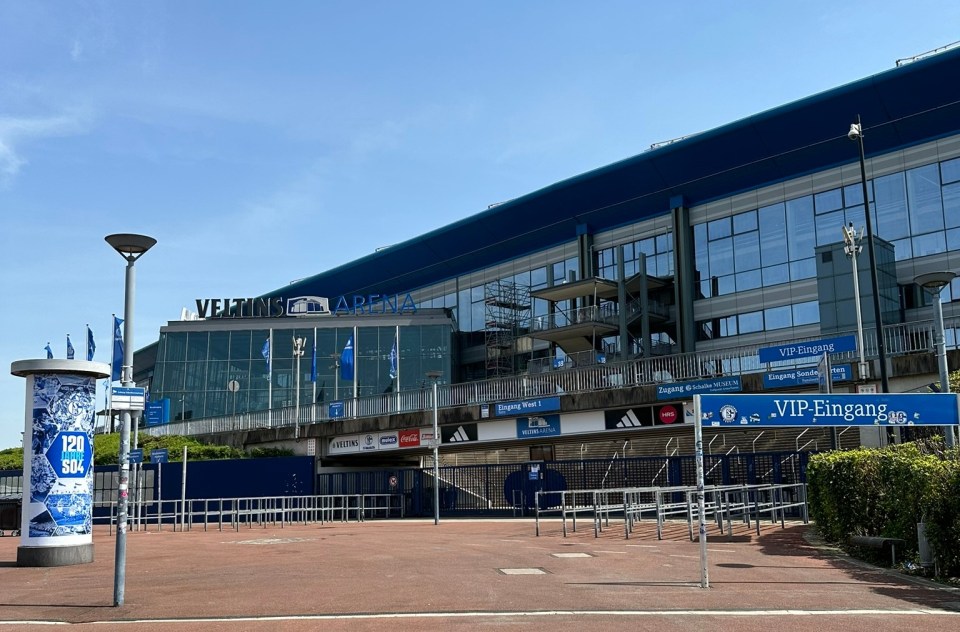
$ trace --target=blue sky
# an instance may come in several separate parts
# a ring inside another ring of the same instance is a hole
[[[87,322],[98,339],[97,361],[110,361],[110,314],[123,312],[123,261],[102,240],[110,232],[141,232],[155,237],[159,244],[137,264],[136,348],[157,340],[159,327],[202,297],[255,296],[486,209],[490,205],[639,153],[652,143],[698,132],[891,68],[898,60],[956,41],[960,7],[955,1],[874,2],[619,2],[380,2],[44,1],[10,0],[0,3],[0,337],[0,448],[19,445],[23,422],[24,380],[8,375],[11,361],[43,357],[46,342],[63,358],[67,332],[82,356]]]

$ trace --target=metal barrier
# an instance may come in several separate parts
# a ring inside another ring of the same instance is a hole
[[[577,516],[587,513],[592,519],[595,538],[610,525],[611,516],[623,518],[624,537],[628,540],[637,523],[642,521],[645,514],[649,514],[655,519],[657,538],[663,540],[663,527],[667,520],[686,519],[690,541],[694,540],[694,523],[700,520],[698,503],[694,502],[697,491],[696,486],[671,486],[610,489],[576,490],[537,492],[535,503],[535,532],[538,537],[541,531],[540,520],[542,515],[560,514],[562,537],[567,537],[567,518],[571,519],[573,532],[577,531]],[[753,523],[759,536],[761,519],[767,515],[772,523],[779,522],[784,529],[787,509],[799,508],[804,525],[809,521],[806,498],[806,484],[793,484],[773,484],[710,486],[704,489],[705,497],[704,520],[714,521],[720,533],[732,538],[734,518],[749,526]],[[796,493],[798,500],[788,499],[787,491]]]
[[[201,526],[206,532],[212,525],[222,532],[224,525],[238,531],[241,526],[280,527],[287,525],[335,522],[363,521],[377,518],[404,517],[404,506],[402,494],[346,494],[264,497],[142,501],[138,519],[131,519],[129,528],[132,532],[154,528],[160,532],[165,524],[171,526],[173,531],[188,531]],[[95,503],[94,524],[108,524],[112,535],[116,522],[117,501]]]

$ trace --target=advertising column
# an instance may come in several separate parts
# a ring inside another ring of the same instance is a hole
[[[26,378],[22,514],[21,521],[21,541],[17,556],[17,566],[60,566],[93,562],[92,523],[93,487],[93,440],[96,380],[110,375],[110,366],[104,363],[74,360],[23,360],[11,363],[11,374]]]

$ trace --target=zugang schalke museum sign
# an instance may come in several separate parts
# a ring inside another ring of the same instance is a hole
[[[737,426],[862,426],[958,425],[958,394],[861,394],[757,395],[731,394],[727,395],[700,395],[700,412],[703,425],[714,427]]]
[[[197,315],[201,318],[269,318],[288,316],[363,315],[370,314],[393,314],[416,313],[417,307],[410,293],[389,295],[381,294],[338,296],[334,302],[334,308],[330,310],[330,301],[327,297],[303,296],[287,299],[278,297],[211,299],[196,299]]]

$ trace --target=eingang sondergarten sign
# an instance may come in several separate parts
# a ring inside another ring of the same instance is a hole
[[[851,426],[897,425],[957,425],[960,418],[958,410],[958,394],[855,394],[763,395],[725,394],[721,395],[700,395],[700,412],[703,425],[714,427],[737,426]]]

